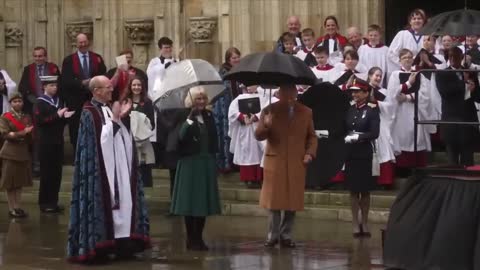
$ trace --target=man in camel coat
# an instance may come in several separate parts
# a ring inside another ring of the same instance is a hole
[[[278,242],[283,247],[293,248],[296,244],[290,239],[296,211],[304,210],[304,194],[306,167],[315,156],[317,147],[317,140],[313,126],[312,113],[310,109],[296,101],[297,91],[294,84],[280,86],[279,95],[279,101],[266,107],[262,113],[254,135],[258,141],[267,140],[264,161],[264,178],[260,198],[260,206],[270,211],[269,222],[269,231],[265,247],[274,247]]]

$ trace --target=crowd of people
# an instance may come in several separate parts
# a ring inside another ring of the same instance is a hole
[[[152,186],[152,167],[156,165],[168,169],[170,174],[171,214],[185,217],[188,250],[209,250],[202,236],[207,216],[221,214],[216,174],[240,170],[240,179],[250,188],[261,188],[260,206],[269,210],[270,220],[266,246],[296,247],[291,235],[295,212],[303,209],[306,169],[317,154],[317,143],[339,133],[314,128],[312,109],[302,103],[301,95],[309,90],[308,86],[290,84],[280,85],[271,99],[261,85],[246,86],[239,82],[224,80],[225,90],[209,107],[209,98],[202,86],[192,87],[185,100],[185,109],[162,110],[155,107],[152,99],[160,88],[168,68],[180,60],[173,56],[173,41],[165,36],[158,40],[159,56],[152,59],[145,72],[133,66],[133,52],[129,48],[119,53],[127,60],[108,71],[102,57],[90,50],[88,36],[80,33],[76,39],[77,51],[65,58],[61,68],[47,60],[47,49],[36,46],[33,51],[34,62],[24,68],[18,89],[5,70],[0,72],[0,89],[3,102],[0,132],[3,143],[0,154],[2,160],[0,189],[6,191],[10,217],[21,218],[28,215],[21,207],[21,189],[32,184],[32,173],[40,175],[39,207],[43,213],[61,213],[65,208],[57,203],[62,176],[65,124],[69,127],[70,139],[75,155],[68,247],[69,260],[81,262],[106,258],[113,252],[120,256],[128,256],[149,247],[149,222],[142,188]],[[353,236],[369,237],[368,216],[371,191],[379,186],[392,187],[395,176],[415,166],[425,166],[433,143],[445,144],[449,164],[470,166],[474,164],[472,143],[479,134],[477,127],[421,125],[418,129],[417,152],[414,152],[414,102],[418,100],[418,116],[420,120],[478,121],[477,111],[480,94],[477,73],[461,72],[419,72],[425,69],[480,69],[479,36],[423,36],[418,34],[427,20],[424,10],[416,9],[409,14],[407,28],[398,33],[388,47],[381,42],[382,29],[376,24],[370,25],[364,36],[357,27],[348,27],[346,37],[339,33],[340,26],[335,16],[326,17],[323,24],[324,35],[316,36],[312,28],[302,29],[299,17],[291,16],[287,19],[287,31],[283,33],[274,47],[275,52],[293,55],[305,63],[322,83],[333,84],[348,97],[351,105],[346,112],[342,137],[347,147],[344,165],[324,189],[342,181],[351,194]],[[241,52],[234,46],[226,51],[219,73],[222,77],[241,61]],[[258,100],[260,111],[245,114],[239,104],[252,99]]]

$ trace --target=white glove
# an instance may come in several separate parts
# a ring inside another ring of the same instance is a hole
[[[327,138],[329,137],[329,133],[328,130],[315,130],[315,135],[316,133],[317,138],[321,139],[322,138]]]
[[[360,134],[354,134],[352,135],[347,135],[344,140],[345,140],[345,143],[352,143],[358,141],[359,135]]]

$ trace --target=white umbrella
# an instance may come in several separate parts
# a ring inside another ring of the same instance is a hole
[[[155,100],[155,104],[160,110],[186,108],[184,102],[190,88],[197,86],[201,86],[204,88],[210,102],[211,102],[220,94],[224,91],[225,87],[221,78],[217,70],[208,62],[200,59],[191,59],[173,63],[170,67],[166,69],[164,79],[155,83],[153,91],[154,95],[151,99]]]

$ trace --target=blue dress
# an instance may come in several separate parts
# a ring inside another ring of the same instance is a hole
[[[218,152],[216,155],[216,159],[217,167],[220,172],[230,172],[233,168],[233,155],[230,151],[230,143],[231,139],[228,135],[229,124],[228,117],[228,112],[230,104],[232,100],[232,90],[230,81],[224,81],[225,87],[226,89],[220,97],[216,101],[213,105],[213,114],[218,135]],[[225,65],[219,71],[221,78],[229,71]]]

